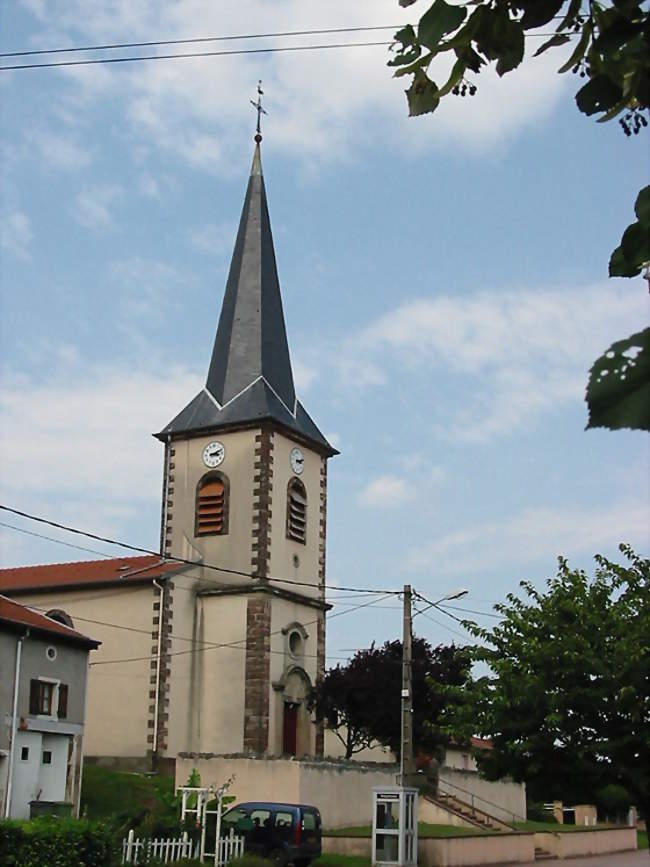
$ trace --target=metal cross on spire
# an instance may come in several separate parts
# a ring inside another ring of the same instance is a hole
[[[254,140],[258,143],[260,143],[262,139],[261,130],[261,114],[267,114],[266,110],[262,107],[261,98],[263,96],[262,83],[260,79],[258,82],[257,92],[258,96],[257,101],[250,100],[251,104],[257,109],[257,118],[256,133]]]

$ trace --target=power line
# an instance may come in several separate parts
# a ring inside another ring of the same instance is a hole
[[[351,48],[389,46],[394,44],[393,40],[387,41],[336,43],[301,46],[282,46],[252,49],[235,49],[229,50],[129,56],[123,57],[107,57],[78,60],[53,61],[42,63],[31,63],[0,66],[0,71],[20,70],[44,68],[82,66],[104,64],[113,64],[145,61],[244,55],[308,51]],[[552,37],[556,33],[524,33],[524,37]],[[0,56],[19,56],[18,52]],[[564,35],[571,37],[579,35],[572,33]],[[167,44],[163,42],[155,44]]]
[[[418,609],[416,607],[416,612],[423,615],[426,618],[440,627],[446,630],[460,638],[464,641],[468,640],[467,636],[448,626],[443,622],[436,619],[429,615],[427,611]]]
[[[338,43],[302,46],[287,46],[250,49],[243,49],[167,54],[146,55],[90,59],[74,61],[55,61],[43,63],[27,64],[20,64],[5,66],[0,66],[0,70],[20,70],[40,68],[63,67],[123,63],[156,60],[163,60],[185,58],[202,58],[207,57],[264,54],[286,52],[309,51],[348,48],[387,46],[392,45],[392,41]]]
[[[112,559],[112,555],[108,553],[73,544],[53,537],[38,533],[3,522],[0,522],[0,527],[8,528],[27,535],[45,540],[66,546],[70,548],[90,553],[96,554],[100,556]]]
[[[86,531],[29,513],[0,503],[0,509],[30,520],[61,530],[115,546],[140,553],[158,557],[164,562],[168,563],[173,562],[185,565],[193,566],[256,580],[260,577],[253,573],[192,560],[172,555],[161,556],[159,552],[151,549],[133,545]],[[316,585],[312,582],[302,581],[286,578],[264,577],[258,580],[309,587],[313,589],[317,586],[324,588],[372,595],[399,595],[401,591],[383,590],[330,585],[324,584]]]
[[[455,611],[460,611],[477,615],[485,617],[489,617],[500,620],[503,619],[501,615],[491,613],[467,608],[458,606],[449,605],[441,604],[440,609],[444,611],[448,608],[452,609]]]
[[[14,57],[94,51],[99,51],[135,48],[231,41],[239,41],[255,39],[343,33],[389,30],[397,30],[402,25],[386,25],[382,26],[352,27],[329,28],[291,31],[189,38],[170,40],[163,40],[139,42],[131,42],[49,49],[38,49],[0,53],[0,57]]]
[[[212,643],[207,647],[193,648],[164,654],[165,659],[177,656],[203,652],[210,650],[224,648],[232,648],[246,650],[240,646],[247,640],[245,637],[234,642],[216,643]],[[88,664],[92,667],[101,665],[116,664],[145,661],[149,661],[154,657],[150,654],[146,656],[112,660],[101,660]],[[356,610],[371,606],[382,599],[378,599],[358,605],[355,609],[349,609],[330,616],[328,620],[351,613]],[[282,633],[282,628],[270,633],[268,637]],[[303,626],[313,625],[317,620],[307,621]],[[274,653],[284,653],[284,651],[270,651]],[[386,593],[386,597],[390,595]]]

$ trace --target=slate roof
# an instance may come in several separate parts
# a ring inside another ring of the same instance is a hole
[[[178,571],[181,567],[176,563],[162,563],[159,556],[140,556],[113,558],[94,561],[84,561],[0,569],[0,593],[8,594],[78,588],[100,585],[108,585],[148,583],[169,573]]]
[[[264,420],[271,420],[330,455],[338,453],[327,441],[296,397],[289,351],[259,147],[257,142],[205,387],[190,402],[156,437],[164,441],[168,437],[257,424]]]
[[[89,648],[97,648],[101,643],[43,614],[4,596],[0,595],[0,627],[8,627],[15,631],[23,631],[28,628],[33,633],[59,639],[71,643],[80,644]]]

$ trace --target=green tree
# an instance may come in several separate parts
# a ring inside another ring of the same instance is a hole
[[[488,666],[488,673],[469,684],[465,690],[442,689],[455,699],[444,708],[441,730],[466,739],[475,734],[492,738],[494,749],[488,754],[476,755],[480,770],[491,780],[507,775],[526,783],[531,798],[542,801],[558,798],[576,803],[600,801],[607,786],[623,786],[646,819],[650,818],[650,560],[641,559],[628,546],[619,547],[627,562],[621,565],[597,555],[595,577],[589,578],[582,570],[572,570],[561,557],[557,576],[547,582],[546,592],[539,592],[528,582],[521,582],[525,599],[509,594],[506,602],[495,607],[503,619],[491,630],[466,621],[465,625],[483,644],[472,649],[472,659]]]
[[[347,759],[366,747],[379,743],[387,746],[398,755],[400,750],[402,655],[402,642],[398,640],[358,651],[348,663],[329,669],[314,690],[311,703],[318,719],[325,720],[344,745]],[[432,730],[427,723],[430,719],[437,720],[449,700],[445,696],[432,693],[428,686],[429,680],[460,687],[468,683],[470,668],[469,654],[463,648],[441,645],[434,648],[423,638],[415,637],[412,644],[413,723],[415,747],[433,755],[448,740],[441,732]]]
[[[588,116],[597,115],[600,123],[617,117],[624,133],[629,137],[648,125],[647,114],[650,103],[650,13],[639,0],[615,0],[609,3],[579,0],[475,0],[461,5],[435,0],[420,17],[417,28],[409,25],[395,33],[394,55],[387,65],[395,68],[395,76],[411,76],[411,82],[406,92],[410,116],[434,112],[446,95],[473,96],[478,88],[477,79],[483,67],[493,63],[499,76],[515,70],[525,58],[526,36],[537,28],[554,26],[554,33],[536,50],[535,55],[572,43],[572,51],[558,72],[575,74],[581,83],[575,95],[577,109]],[[650,429],[650,328],[616,343],[593,364],[586,392],[589,415],[588,427]],[[645,271],[650,276],[650,185],[640,191],[635,204],[636,221],[626,229],[609,262],[609,276],[634,277]],[[432,62],[438,58],[449,58],[447,74],[441,86],[429,75]],[[400,6],[409,7],[417,0],[399,0]]]

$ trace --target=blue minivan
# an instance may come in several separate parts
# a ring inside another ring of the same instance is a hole
[[[317,808],[313,806],[267,802],[248,802],[238,804],[224,814],[222,818],[222,835],[228,835],[232,829],[236,834],[245,837],[244,850],[271,859],[280,867],[292,863],[297,867],[308,867],[311,861],[321,855],[321,817]]]

